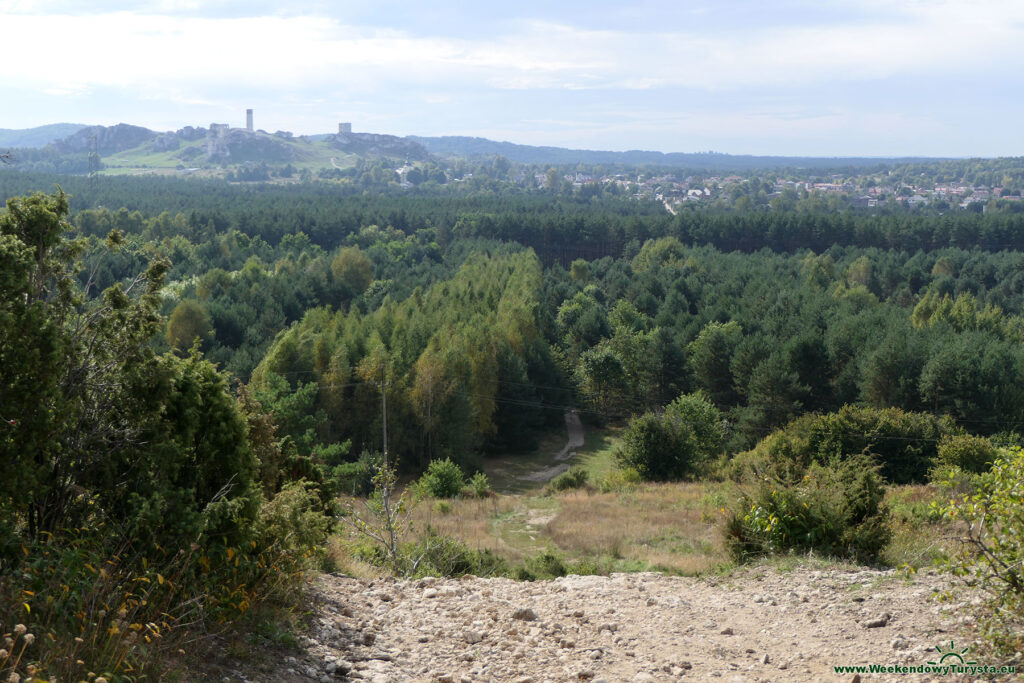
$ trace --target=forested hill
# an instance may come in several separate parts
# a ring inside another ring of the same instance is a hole
[[[810,169],[859,168],[901,164],[935,162],[943,159],[918,157],[802,157],[739,155],[710,152],[678,152],[668,153],[641,150],[613,151],[573,149],[551,146],[534,146],[467,136],[450,136],[430,137],[410,135],[403,139],[390,136],[369,136],[375,138],[387,138],[397,150],[402,140],[408,143],[401,153],[419,156],[419,144],[430,153],[441,157],[479,159],[501,155],[516,163],[561,165],[578,163],[591,164],[647,165],[680,167],[713,171],[765,170],[786,167]],[[0,129],[0,148],[40,148],[75,135],[88,128],[103,135],[108,129],[101,126],[88,127],[80,124],[60,123],[25,129]],[[329,141],[335,139],[334,133],[302,137],[310,142]],[[148,130],[148,139],[156,139],[160,134]],[[368,134],[349,134],[349,138],[367,137]],[[186,132],[199,129],[185,128]]]
[[[80,124],[56,123],[25,129],[0,129],[0,148],[38,148],[72,135],[87,127]]]
[[[534,146],[494,141],[484,138],[460,136],[425,137],[407,136],[412,140],[424,146],[430,153],[443,157],[486,158],[501,155],[513,162],[528,164],[614,164],[638,166],[646,165],[680,167],[713,171],[767,170],[787,167],[811,169],[830,169],[943,161],[937,158],[825,157],[802,157],[735,155],[712,152],[682,153],[666,153],[654,151],[632,150],[623,152],[571,149],[548,146]]]

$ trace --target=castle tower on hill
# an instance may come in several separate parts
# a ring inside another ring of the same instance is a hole
[[[250,109],[246,109],[246,130],[251,132],[254,130],[253,113],[253,109],[249,108]]]
[[[347,134],[352,133],[352,125],[350,122],[338,123],[338,134]]]

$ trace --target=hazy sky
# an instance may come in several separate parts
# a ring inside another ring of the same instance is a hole
[[[244,126],[244,109],[254,107],[257,128],[305,133],[332,132],[339,121],[351,121],[355,131],[426,135],[471,135],[522,143],[611,150],[716,151],[740,154],[993,156],[1024,155],[1024,3],[1020,0],[781,0],[676,0],[453,2],[202,0],[119,1],[0,0],[0,128],[22,128],[57,122],[110,124],[127,122],[162,130],[220,122]]]

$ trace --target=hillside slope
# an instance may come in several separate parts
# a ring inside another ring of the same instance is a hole
[[[43,147],[55,141],[75,134],[87,126],[80,124],[56,123],[25,129],[0,129],[0,148],[36,148]]]

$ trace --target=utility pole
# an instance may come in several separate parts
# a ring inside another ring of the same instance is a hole
[[[98,152],[98,143],[96,133],[91,133],[88,138],[88,179],[92,180],[95,179],[99,172],[101,163],[100,156]]]
[[[381,382],[382,402],[382,422],[383,444],[383,455],[385,466],[389,465],[388,448],[387,419],[386,388],[386,384],[385,369],[382,365],[381,374],[382,378]]]

